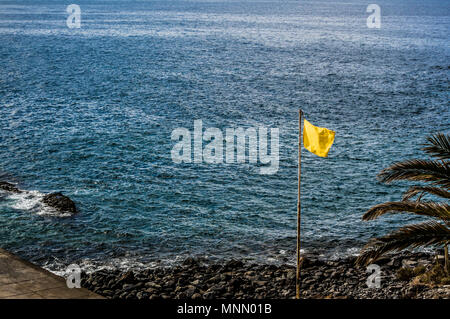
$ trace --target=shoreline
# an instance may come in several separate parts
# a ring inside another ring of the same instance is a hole
[[[0,299],[103,299],[105,298],[86,289],[70,289],[65,279],[50,272],[5,250],[0,247]]]
[[[81,283],[83,287],[108,298],[118,299],[293,299],[295,295],[295,266],[247,263],[237,260],[230,260],[205,265],[201,259],[187,258],[179,265],[168,267],[160,267],[134,271],[107,270],[103,269],[89,274],[83,273]],[[399,279],[399,272],[401,268],[413,269],[422,267],[424,272],[430,270],[436,262],[436,254],[421,252],[403,252],[380,259],[376,264],[380,266],[381,274],[381,288],[368,288],[366,282],[370,274],[365,267],[354,267],[355,256],[334,260],[322,260],[311,257],[305,258],[302,269],[301,280],[301,298],[328,299],[377,299],[450,298],[450,283],[435,285],[414,282],[413,277]]]

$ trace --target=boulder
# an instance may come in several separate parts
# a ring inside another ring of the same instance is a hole
[[[47,205],[51,207],[56,209],[61,212],[66,212],[74,214],[77,212],[76,206],[74,202],[68,197],[63,195],[63,194],[59,192],[57,193],[52,193],[45,195],[42,201]]]
[[[134,272],[132,271],[127,271],[127,272],[120,276],[118,280],[118,283],[125,284],[132,284],[136,282],[136,278]]]
[[[14,193],[22,193],[22,191],[20,190],[14,185],[10,183],[6,182],[0,181],[0,190],[2,190]]]
[[[185,259],[182,264],[184,266],[189,266],[194,267],[199,266],[199,263],[197,259],[196,261],[196,259],[192,257],[189,257]]]
[[[225,264],[225,268],[228,269],[235,269],[242,268],[244,265],[243,261],[237,260],[232,259]]]

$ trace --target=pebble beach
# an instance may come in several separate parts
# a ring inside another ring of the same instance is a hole
[[[272,265],[246,264],[237,260],[231,260],[221,263],[206,264],[201,260],[188,258],[178,266],[124,272],[111,270],[104,270],[82,275],[82,286],[108,298],[117,299],[293,299],[295,295],[295,267],[287,265]],[[355,257],[329,261],[316,259],[309,257],[304,259],[301,275],[301,298],[332,299],[450,299],[450,283],[435,285],[417,283],[411,278],[399,278],[399,269],[416,269],[423,266],[425,271],[429,271],[436,263],[436,256],[428,253],[411,253],[405,252],[377,261],[381,271],[380,288],[368,288],[367,283],[368,274],[365,267],[355,267]]]

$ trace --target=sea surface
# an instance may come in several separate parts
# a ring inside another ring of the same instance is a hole
[[[374,204],[399,199],[408,184],[384,185],[375,180],[377,172],[396,160],[426,157],[420,149],[428,134],[450,131],[449,77],[450,65],[450,1],[376,0],[381,9],[381,29],[367,28],[367,1],[73,1],[81,7],[81,28],[69,29],[66,23],[68,1],[0,1],[0,180],[12,182],[28,192],[18,195],[0,192],[0,246],[55,272],[75,262],[86,268],[99,265],[125,268],[176,263],[191,255],[215,260],[237,258],[270,263],[295,262],[296,230],[298,108],[302,108],[310,123],[336,131],[336,138],[327,159],[302,150],[302,251],[329,259],[356,253],[367,240],[419,219],[406,215],[387,216],[371,222],[361,222],[361,215]],[[259,164],[173,163],[171,132],[179,126],[193,131],[193,122],[201,118],[204,128],[268,127],[280,129],[280,164],[276,174],[260,175]],[[76,202],[80,213],[71,217],[55,215],[40,203],[43,194],[60,190]]]

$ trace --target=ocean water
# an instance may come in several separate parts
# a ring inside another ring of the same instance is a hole
[[[375,174],[395,160],[425,157],[419,149],[429,133],[450,131],[449,83],[450,57],[450,1],[377,1],[381,8],[381,29],[367,28],[367,1],[236,1],[75,1],[81,8],[81,29],[69,29],[66,24],[66,1],[0,1],[0,180],[11,181],[27,192],[18,196],[0,193],[0,246],[55,271],[74,262],[84,265],[111,265],[121,267],[174,263],[188,256],[201,256],[213,259],[243,258],[265,262],[294,262],[296,238],[297,160],[298,109],[303,108],[310,123],[336,130],[336,140],[326,160],[302,151],[302,246],[306,253],[333,258],[355,253],[370,237],[382,235],[400,226],[419,220],[407,215],[388,216],[372,222],[361,222],[361,216],[369,207],[380,202],[400,199],[406,184],[389,186],[378,183]],[[275,175],[260,175],[258,164],[175,164],[171,158],[171,132],[178,127],[192,128],[195,119],[202,119],[204,127],[275,127],[280,129],[280,168]],[[39,203],[44,193],[60,190],[74,200],[81,211],[73,217],[58,217]]]

